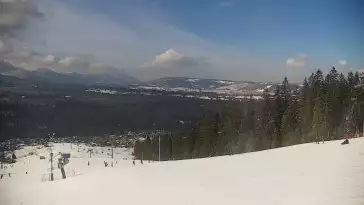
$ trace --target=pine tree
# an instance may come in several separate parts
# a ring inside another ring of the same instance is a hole
[[[245,143],[245,152],[250,151],[254,151],[256,146],[256,135],[257,137],[256,128],[256,105],[255,100],[251,94],[248,103],[248,107],[247,113],[245,117],[245,122],[247,130],[247,139]]]
[[[307,78],[305,78],[303,84],[300,94],[300,100],[299,104],[300,110],[300,114],[302,122],[301,123],[302,137],[301,141],[302,143],[310,141],[313,138],[310,136],[312,127],[313,110],[314,106],[313,97],[313,93],[312,84],[310,85],[307,80]]]
[[[358,72],[355,72],[353,80],[354,82],[353,81],[354,85],[354,86],[358,86],[360,83],[360,77]]]
[[[339,75],[334,66],[327,75],[325,79],[324,91],[325,93],[325,126],[327,131],[327,135],[326,140],[330,140],[334,139],[333,135],[336,135],[336,128],[340,125],[341,117],[342,112],[340,111],[341,107],[339,95],[340,95],[339,84]]]
[[[214,117],[212,122],[212,126],[210,134],[210,146],[209,150],[210,150],[209,156],[216,156],[220,154],[218,148],[219,144],[221,143],[220,132],[220,123],[221,121],[219,113],[216,113]]]
[[[190,133],[186,133],[185,137],[182,138],[182,140],[181,155],[183,159],[188,159],[192,157],[193,152],[197,135],[196,128],[197,127],[193,127]]]
[[[349,72],[347,76],[347,83],[349,90],[349,91],[352,96],[353,88],[355,87],[356,81],[355,77],[353,73],[354,72]]]
[[[195,138],[194,145],[191,158],[201,157],[200,151],[202,146],[203,146],[203,141],[201,133],[201,127],[202,123],[200,122],[198,122],[195,131],[191,133],[195,134]],[[193,137],[194,137],[194,135],[190,135]]]
[[[212,154],[212,143],[213,145],[212,138],[213,137],[211,134],[213,126],[213,120],[211,120],[211,114],[204,119],[203,119],[199,125],[199,134],[200,138],[198,138],[198,147],[199,145],[198,156],[201,157],[210,157]]]
[[[290,102],[289,100],[289,105],[285,112],[283,116],[282,123],[282,136],[284,143],[285,146],[290,145],[297,144],[301,142],[302,138],[301,124],[301,119],[299,111],[299,106],[298,99],[295,98],[297,97],[292,96]]]
[[[323,140],[323,138],[325,127],[324,123],[325,121],[325,114],[324,101],[323,96],[319,95],[315,101],[314,112],[313,116],[312,129],[314,133],[315,139],[315,140],[317,143],[321,140]]]
[[[282,127],[282,122],[283,116],[287,109],[289,105],[289,101],[291,96],[291,91],[289,87],[289,83],[287,77],[285,77],[281,85],[282,86],[277,86],[277,88],[274,98],[275,96],[275,111],[276,109],[275,116],[275,130],[276,146],[280,148],[283,144]]]
[[[16,153],[12,153],[12,160],[16,160],[17,158],[15,154]]]
[[[171,154],[170,159],[173,160],[183,159],[184,158],[183,154],[184,152],[183,147],[181,147],[183,140],[181,134],[176,134],[170,139],[171,145],[170,143],[171,151],[170,149]]]
[[[324,80],[322,71],[321,70],[317,70],[315,74],[314,73],[313,82],[313,86],[312,84],[314,94],[314,98],[319,97],[322,93],[323,88],[324,84]]]
[[[278,85],[275,92],[274,97],[274,105],[272,109],[273,111],[274,109],[273,116],[274,120],[273,121],[274,123],[273,132],[270,148],[275,148],[280,146],[281,140],[281,124],[282,126],[281,119],[281,113],[282,108],[281,101],[282,101],[280,93],[280,86]]]
[[[353,109],[351,108],[347,108],[345,113],[344,124],[344,138],[349,138],[353,136],[354,136],[355,132],[355,127],[353,117]]]
[[[258,141],[257,143],[257,147],[259,150],[271,148],[272,143],[273,139],[274,125],[273,100],[268,91],[268,89],[264,89],[263,94],[263,101],[261,111],[260,119],[261,126],[260,124],[261,130],[261,136]]]

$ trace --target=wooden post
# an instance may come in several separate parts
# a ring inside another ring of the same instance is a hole
[[[55,180],[54,179],[53,170],[53,153],[51,148],[50,158],[52,159],[50,159],[51,165],[51,169],[50,167],[51,171],[51,181]]]
[[[63,165],[61,167],[62,178],[65,179],[66,179],[66,176],[65,171]]]

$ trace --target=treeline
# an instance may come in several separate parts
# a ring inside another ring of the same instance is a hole
[[[136,142],[134,152],[136,158],[148,160],[159,160],[159,142],[160,146],[161,160],[173,160],[208,157],[256,151],[310,142],[316,142],[341,139],[347,137],[351,137],[363,130],[364,109],[363,105],[364,99],[364,90],[361,85],[362,80],[358,73],[349,72],[346,77],[333,67],[325,77],[320,69],[305,80],[299,89],[291,89],[287,78],[278,86],[274,94],[264,91],[262,100],[256,100],[251,96],[246,102],[227,102],[222,112],[215,113],[211,112],[207,114],[190,130],[182,132],[176,132],[172,134],[159,137],[149,138]]]

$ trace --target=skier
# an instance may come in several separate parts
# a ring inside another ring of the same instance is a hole
[[[88,165],[89,167],[90,163],[88,160]]]
[[[8,173],[9,177],[11,177],[11,173]]]
[[[346,139],[340,144],[344,145],[349,144],[349,140],[347,139]]]
[[[135,165],[135,161],[133,159],[133,165]]]
[[[1,180],[3,178],[3,174],[1,174]]]

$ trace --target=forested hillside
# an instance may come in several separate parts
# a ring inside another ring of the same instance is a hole
[[[290,90],[288,78],[284,78],[283,82],[277,88],[274,95],[270,95],[265,90],[263,100],[255,100],[251,97],[247,102],[228,102],[222,112],[211,112],[207,114],[190,130],[183,131],[166,136],[160,137],[161,155],[161,160],[182,159],[216,156],[256,151],[304,143],[341,139],[345,137],[352,137],[363,130],[364,90],[361,85],[361,79],[358,72],[354,73],[350,72],[345,76],[334,68],[325,76],[320,70],[305,79],[300,90]],[[135,144],[135,157],[140,158],[158,160],[159,154],[159,137],[142,140]]]

